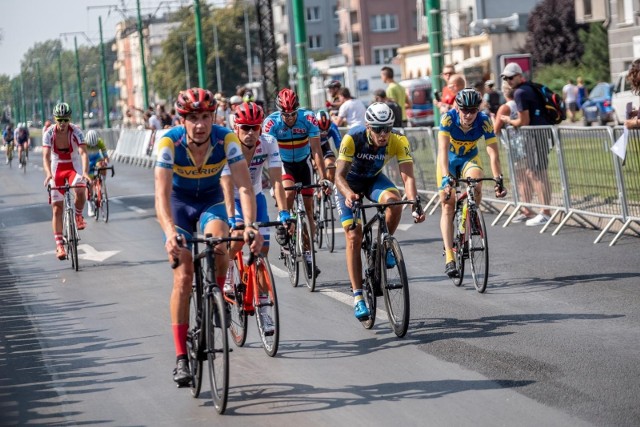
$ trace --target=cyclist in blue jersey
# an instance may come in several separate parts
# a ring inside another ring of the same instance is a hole
[[[279,111],[273,113],[266,118],[263,124],[263,132],[272,135],[277,139],[283,164],[283,184],[285,188],[299,182],[305,185],[312,184],[313,170],[311,162],[311,154],[318,168],[319,179],[325,179],[325,170],[320,143],[320,133],[315,115],[311,111],[300,108],[298,98],[295,92],[290,89],[286,88],[280,91],[276,100],[276,105]],[[305,208],[313,234],[315,233],[315,222],[313,216],[313,189],[305,189],[303,192]],[[287,209],[292,209],[295,192],[287,190]],[[311,253],[305,253],[305,260],[310,266],[311,262]],[[316,265],[315,276],[321,272]]]
[[[249,248],[256,254],[261,250],[263,239],[253,225],[256,217],[255,197],[247,165],[237,136],[230,130],[215,124],[216,101],[210,91],[198,87],[180,92],[174,106],[181,119],[182,125],[172,128],[159,139],[155,171],[155,206],[158,220],[166,238],[165,247],[170,261],[179,260],[178,266],[173,271],[173,289],[170,301],[170,312],[177,359],[173,379],[180,386],[188,385],[191,380],[186,344],[189,312],[189,299],[192,287],[193,272],[192,255],[189,249],[181,246],[176,237],[181,234],[190,237],[199,223],[201,233],[219,237],[227,236],[229,232],[228,220],[220,178],[224,165],[229,165],[233,183],[237,187],[246,225],[244,233],[245,242],[251,242],[250,233],[256,235]],[[229,259],[226,244],[216,246],[216,283],[223,289]]]
[[[479,179],[484,176],[478,150],[478,142],[484,139],[489,157],[491,170],[497,182],[495,189],[496,196],[501,198],[506,196],[506,190],[503,185],[497,141],[494,131],[492,121],[485,113],[479,111],[479,107],[482,102],[482,98],[479,92],[471,88],[465,88],[455,96],[454,108],[442,115],[438,137],[437,182],[440,181],[440,199],[442,206],[442,211],[440,225],[444,243],[445,257],[445,273],[450,277],[458,277],[459,273],[455,264],[453,250],[453,218],[455,211],[455,194],[452,190],[455,185],[455,180],[461,177]],[[479,205],[481,201],[481,182],[476,187],[476,200]]]
[[[365,126],[357,126],[349,130],[342,140],[337,164],[336,185],[338,191],[336,196],[338,213],[347,238],[346,255],[347,267],[354,297],[354,315],[359,320],[367,319],[370,315],[369,311],[364,302],[362,287],[362,262],[361,258],[362,224],[356,224],[355,229],[351,227],[354,221],[352,207],[354,202],[360,199],[360,193],[376,203],[385,203],[402,200],[398,189],[381,171],[390,159],[396,157],[408,200],[418,200],[413,209],[414,222],[422,222],[426,218],[419,205],[409,142],[405,136],[393,131],[394,114],[386,103],[377,102],[370,105],[365,112]],[[386,221],[390,235],[394,233],[400,222],[402,211],[401,205],[390,206],[386,211]],[[391,251],[386,254],[386,268],[392,268],[397,264]]]
[[[25,151],[25,156],[27,156],[28,150],[31,143],[30,133],[27,124],[24,122],[18,124],[16,128],[14,138],[18,148],[18,159],[20,159],[23,151]],[[18,168],[22,168],[22,164],[20,164]]]
[[[320,133],[321,148],[323,155],[326,172],[326,178],[333,183],[335,176],[335,161],[336,157],[329,141],[331,139],[337,151],[339,150],[342,137],[336,124],[332,122],[329,113],[325,110],[321,110],[316,113],[316,117]]]

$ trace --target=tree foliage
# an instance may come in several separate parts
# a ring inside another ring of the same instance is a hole
[[[581,68],[588,70],[590,75],[596,82],[601,81],[610,81],[610,76],[609,57],[608,34],[604,26],[600,23],[591,23],[588,32],[582,29],[578,31],[578,35],[585,48],[584,53],[581,59]]]
[[[526,50],[531,53],[534,61],[538,64],[558,64],[569,63],[576,64],[580,59],[584,51],[584,47],[578,36],[578,30],[585,27],[576,23],[575,14],[574,0],[542,0],[532,11],[529,17]]]

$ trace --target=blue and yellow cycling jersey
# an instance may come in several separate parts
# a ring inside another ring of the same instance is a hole
[[[379,174],[387,162],[395,156],[399,164],[413,161],[411,156],[409,143],[406,137],[392,131],[389,135],[388,144],[383,147],[376,147],[369,139],[365,126],[357,126],[349,130],[341,141],[338,160],[351,162],[351,167],[347,177],[348,180],[367,178],[371,178]]]
[[[223,168],[227,163],[232,164],[244,159],[238,138],[231,130],[217,125],[212,125],[211,140],[206,159],[201,168],[196,167],[193,157],[187,147],[186,132],[184,126],[174,127],[163,135],[157,143],[158,147],[157,157],[155,166],[160,168],[173,169],[173,192],[186,196],[197,197],[220,193],[220,176]]]
[[[300,162],[305,160],[311,153],[309,138],[318,137],[320,134],[316,118],[312,111],[302,109],[298,109],[297,119],[293,126],[289,127],[283,120],[280,112],[275,112],[269,115],[265,120],[263,124],[263,132],[272,135],[277,139],[281,157],[284,162]]]
[[[442,115],[439,133],[450,137],[449,153],[455,156],[471,158],[478,154],[478,149],[477,145],[480,140],[484,138],[486,144],[489,145],[497,142],[491,119],[484,112],[478,112],[470,130],[465,133],[460,126],[460,117],[457,109],[453,109]]]

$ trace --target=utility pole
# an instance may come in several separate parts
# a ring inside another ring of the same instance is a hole
[[[141,63],[142,70],[143,88],[143,103],[145,111],[149,108],[148,93],[147,74],[145,61],[144,46],[144,42],[142,26],[142,22],[140,4],[140,0],[136,0],[137,4],[137,24],[138,34],[140,41]]]
[[[297,93],[300,104],[303,108],[310,108],[310,99],[308,73],[306,30],[305,24],[304,0],[292,0],[293,4],[294,27],[297,59],[297,71],[298,89]]]
[[[428,38],[430,49],[432,76],[432,90],[435,92],[441,92],[442,86],[440,77],[443,66],[443,45],[441,17],[440,0],[426,0],[426,11],[428,26]],[[437,126],[440,121],[440,110],[434,106],[434,125]]]
[[[84,117],[84,105],[82,93],[82,83],[80,71],[80,66],[77,41],[77,36],[74,36],[75,56],[77,79],[78,90],[79,108],[81,127],[83,129],[85,128]]]
[[[214,52],[216,68],[217,91],[219,94],[222,90],[222,85],[220,65],[218,49],[218,39],[217,26],[214,21],[213,26],[214,48]]]
[[[59,102],[64,102],[64,92],[63,83],[62,70],[61,51],[62,49],[60,45],[60,48],[57,53],[58,71],[59,96]]]
[[[110,112],[108,90],[107,80],[106,65],[105,53],[103,37],[102,24],[102,20],[100,15],[99,17],[100,46],[101,58],[101,66],[102,88],[103,95],[102,99],[103,103],[103,109],[104,123],[106,128],[111,128],[110,117]]]
[[[252,59],[251,53],[250,34],[247,5],[244,2],[244,16],[245,36],[247,56],[248,80],[249,83],[253,82]]]
[[[38,81],[39,97],[39,105],[42,118],[42,121],[43,125],[46,119],[44,107],[43,91],[42,86],[42,80],[40,70],[39,61],[36,61],[36,69]]]
[[[206,81],[205,58],[204,47],[202,41],[201,15],[200,12],[200,0],[194,0],[194,18],[195,22],[196,42],[196,52],[198,71],[198,76],[199,86],[204,89],[206,89]]]

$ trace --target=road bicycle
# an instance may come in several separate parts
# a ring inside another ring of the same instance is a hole
[[[63,186],[48,186],[49,202],[51,205],[51,191],[56,190],[64,193],[63,206],[63,245],[65,245],[67,255],[67,259],[71,260],[72,267],[75,271],[79,271],[78,252],[78,243],[80,239],[79,236],[75,212],[75,206],[71,194],[71,189],[86,189],[86,185],[70,185],[67,183]]]
[[[230,308],[231,317],[230,330],[231,337],[237,346],[242,347],[247,339],[247,317],[255,315],[259,334],[265,351],[270,357],[274,357],[278,351],[280,330],[279,325],[279,314],[276,285],[267,256],[263,254],[256,256],[251,253],[246,263],[241,249],[230,263],[228,277],[230,277],[233,285],[232,292],[226,291],[224,297]],[[253,223],[259,227],[283,226],[281,222],[274,221],[270,222]],[[272,323],[272,328],[267,328],[263,315],[268,315]],[[245,226],[235,228],[239,230]]]
[[[377,297],[384,296],[390,324],[395,334],[399,337],[403,337],[407,332],[410,315],[410,305],[408,281],[404,259],[400,246],[396,238],[389,234],[385,218],[385,212],[388,207],[396,205],[412,204],[416,205],[416,200],[402,200],[385,203],[376,203],[364,204],[360,201],[354,202],[352,209],[354,213],[354,221],[350,229],[355,228],[360,219],[363,224],[363,238],[361,247],[363,270],[363,294],[365,303],[370,313],[370,317],[360,321],[366,329],[370,329],[374,326],[376,318]],[[396,264],[389,269],[386,262],[387,252],[391,252]],[[377,210],[371,219],[367,221],[366,212],[369,208]],[[420,203],[417,202],[417,212],[421,213]],[[377,230],[374,238],[374,226]]]
[[[232,241],[244,241],[243,237],[214,237],[207,235],[203,237],[190,237],[178,236],[178,244],[192,243],[193,265],[194,277],[189,305],[189,328],[187,336],[187,350],[192,378],[191,385],[191,393],[194,398],[198,397],[201,391],[203,366],[204,359],[208,361],[212,403],[218,413],[223,414],[226,408],[228,398],[229,376],[229,349],[227,329],[229,315],[222,292],[216,282],[215,265],[215,247],[220,244],[226,244]],[[171,268],[176,268],[179,260],[174,260]],[[206,248],[200,252],[198,244],[203,244]]]
[[[9,167],[12,168],[12,164],[14,147],[13,143],[11,142],[12,143],[7,143],[6,148],[6,154]]]
[[[94,218],[97,222],[101,216],[105,223],[108,222],[109,216],[109,204],[106,177],[106,172],[103,176],[102,171],[111,170],[111,177],[114,177],[114,166],[109,166],[107,167],[100,167],[96,169],[96,173],[92,183],[92,196],[89,202],[92,206],[94,214]]]
[[[485,181],[499,182],[493,178],[483,178],[479,179],[469,178],[457,178],[455,212],[453,222],[454,233],[453,240],[454,259],[458,273],[457,277],[452,278],[454,285],[461,286],[463,282],[465,267],[465,260],[469,259],[471,267],[471,273],[475,288],[480,293],[484,293],[487,285],[489,272],[489,249],[487,237],[487,231],[482,213],[476,201],[475,189],[478,183]],[[460,188],[460,183],[466,184],[464,191]]]
[[[26,175],[27,158],[28,158],[27,152],[27,148],[23,148],[20,152],[19,159],[19,165],[21,165],[21,168]]]
[[[289,274],[290,281],[293,287],[297,287],[299,282],[300,264],[303,266],[302,270],[304,274],[307,286],[310,292],[315,291],[316,281],[316,263],[314,241],[310,223],[306,213],[302,194],[302,190],[319,188],[322,186],[317,184],[303,185],[299,182],[294,185],[283,189],[287,191],[295,191],[294,204],[292,211],[292,219],[287,222],[289,231],[287,244],[281,247],[280,259],[283,259]],[[310,254],[310,262],[307,262],[305,258],[306,254]],[[296,228],[291,232],[294,223]]]
[[[333,253],[335,244],[335,220],[333,208],[333,197],[335,189],[331,182],[325,180],[321,185],[322,187],[317,190],[314,195],[314,218],[316,226],[314,236],[314,240],[318,248],[322,248],[324,242],[330,253]],[[331,191],[327,194],[326,188],[330,187]]]

